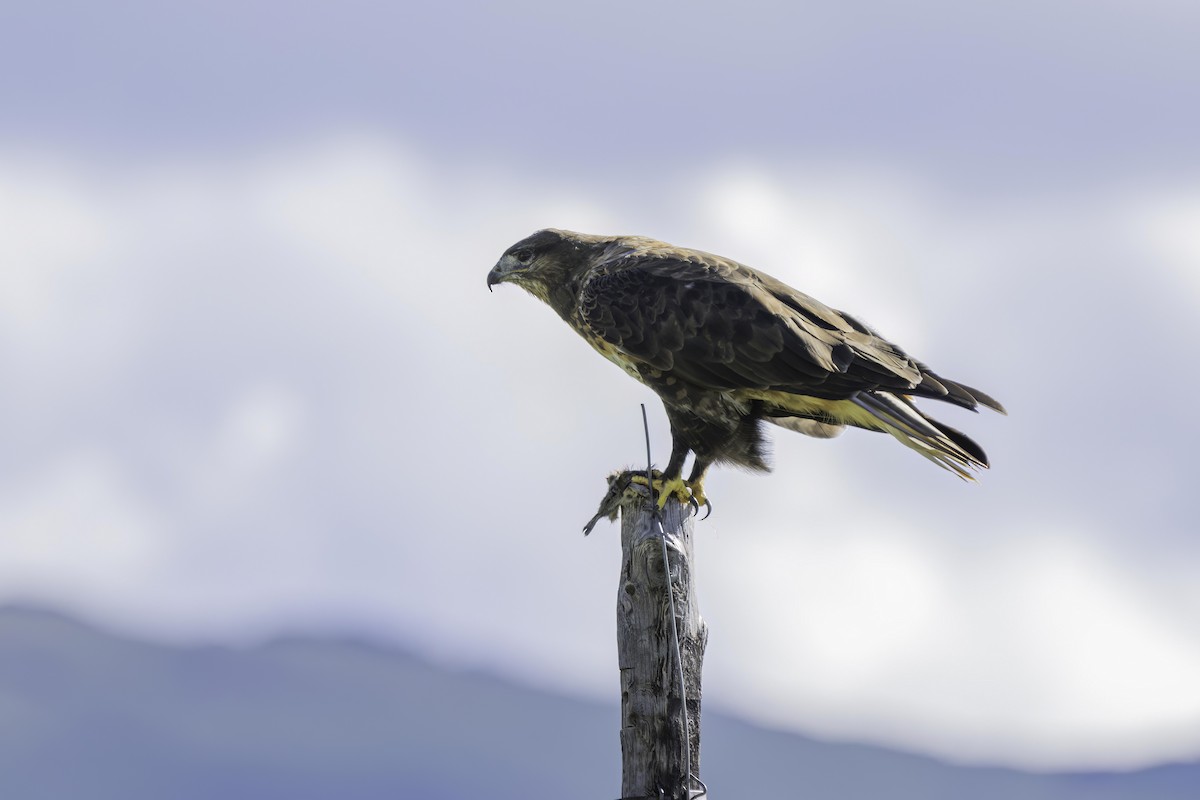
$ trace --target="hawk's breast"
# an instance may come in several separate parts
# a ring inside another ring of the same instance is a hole
[[[583,336],[595,350],[607,359],[618,366],[628,374],[640,382],[645,382],[639,367],[639,362],[633,359],[606,340],[585,329],[581,331]]]

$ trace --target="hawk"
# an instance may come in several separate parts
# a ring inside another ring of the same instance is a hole
[[[849,314],[831,308],[766,274],[729,259],[638,236],[599,236],[546,228],[510,246],[489,273],[486,284],[514,283],[546,303],[597,351],[660,395],[670,424],[673,451],[661,478],[660,507],[669,495],[705,504],[703,480],[710,464],[725,463],[766,472],[764,422],[822,439],[838,435],[847,425],[885,433],[963,479],[974,480],[970,471],[989,467],[984,450],[964,434],[923,414],[912,398],[933,398],[975,411],[981,405],[1005,414],[1001,404],[977,389],[943,378]],[[681,477],[689,452],[695,459],[686,482]]]

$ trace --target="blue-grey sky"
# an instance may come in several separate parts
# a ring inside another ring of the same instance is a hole
[[[0,405],[0,592],[168,638],[255,638],[286,627],[348,628],[413,642],[435,656],[601,697],[616,693],[612,610],[618,555],[611,531],[578,537],[611,469],[641,459],[639,402],[649,403],[657,453],[668,450],[665,420],[652,395],[595,355],[546,309],[510,286],[488,295],[483,278],[503,248],[541,226],[646,234],[738,258],[871,322],[937,370],[997,395],[1012,416],[939,414],[983,442],[996,467],[975,488],[957,482],[886,438],[855,431],[828,443],[777,433],[773,476],[715,472],[709,486],[718,511],[698,529],[702,603],[712,629],[705,702],[810,734],[878,741],[961,759],[1050,767],[1152,763],[1200,754],[1200,546],[1196,534],[1193,346],[1200,340],[1200,13],[1185,3],[743,4],[735,11],[682,3],[576,6],[514,2],[447,5],[62,3],[6,8],[0,15]]]
[[[534,166],[547,162],[576,175],[631,162],[638,171],[666,160],[685,169],[718,153],[872,155],[972,174],[1015,170],[1028,182],[1041,173],[1174,169],[1178,156],[1192,156],[1200,106],[1195,12],[1183,1],[962,3],[742,3],[736,10],[685,2],[577,4],[464,2],[451,4],[315,3],[167,4],[144,2],[26,4],[5,9],[2,96],[15,135],[138,150],[184,145],[266,143],[350,121],[379,126],[451,158],[471,154]]]

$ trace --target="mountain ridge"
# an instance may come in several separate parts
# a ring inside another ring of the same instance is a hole
[[[484,796],[504,800],[616,798],[620,783],[617,706],[543,691],[472,669],[450,669],[431,664],[403,647],[356,636],[281,635],[253,645],[166,645],[114,633],[56,612],[13,606],[0,608],[0,796],[34,800],[245,797],[302,800],[324,798],[455,800]],[[875,745],[826,742],[763,728],[721,713],[705,711],[701,773],[714,795],[855,799],[882,797],[1065,800],[1170,800],[1196,797],[1200,786],[1200,763],[1169,765],[1128,772],[1031,773],[1002,767],[956,765]]]

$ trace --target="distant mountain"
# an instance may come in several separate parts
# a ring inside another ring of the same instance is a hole
[[[115,636],[50,613],[11,608],[0,611],[0,798],[19,800],[452,800],[613,800],[620,791],[617,708],[542,692],[478,673],[446,670],[394,649],[332,639],[289,638],[250,648],[162,646]],[[1161,767],[1132,773],[1031,774],[1009,769],[962,767],[875,747],[825,743],[759,728],[719,714],[705,714],[702,771],[714,798],[796,798],[804,800],[1000,800],[1194,800],[1200,796],[1200,764]]]

